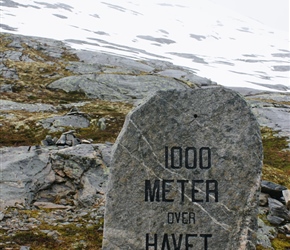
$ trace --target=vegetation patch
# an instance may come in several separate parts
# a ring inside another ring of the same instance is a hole
[[[290,151],[288,147],[287,138],[285,137],[278,137],[276,132],[269,128],[263,127],[261,130],[262,136],[264,155],[263,180],[266,180],[283,185],[290,189]]]
[[[290,249],[290,241],[288,237],[283,234],[278,234],[278,236],[274,239],[272,241],[272,246],[273,246],[275,250],[285,250]]]
[[[49,217],[53,217],[57,210],[53,209],[42,209],[38,210],[18,210],[18,218],[33,218],[38,221],[37,226],[28,230],[11,232],[9,233],[5,230],[0,230],[0,249],[20,249],[20,246],[27,246],[34,250],[66,249],[71,250],[79,249],[82,250],[97,250],[102,248],[103,228],[104,221],[102,218],[97,222],[90,223],[91,218],[78,217],[78,219],[68,224],[58,223],[48,224],[46,218]],[[12,211],[11,207],[7,212]],[[49,232],[53,232],[50,235]]]
[[[94,143],[99,143],[110,142],[114,143],[122,128],[124,123],[125,117],[132,108],[131,104],[116,102],[112,102],[97,100],[95,100],[79,108],[81,111],[89,115],[91,120],[91,124],[88,128],[84,128],[76,129],[78,137],[82,139],[92,139]],[[99,118],[105,118],[106,122],[106,127],[103,131],[98,124]]]
[[[279,101],[271,99],[255,98],[249,97],[251,98],[247,98],[247,99],[254,100],[261,102],[267,103],[271,104],[275,106],[280,105],[280,106],[289,105],[290,107],[290,101]]]
[[[34,113],[26,111],[18,110],[13,110],[15,111],[3,112],[1,116],[5,116],[5,119],[1,119],[0,136],[0,146],[24,146],[39,145],[41,140],[43,140],[49,132],[48,129],[44,129],[41,125],[38,124],[39,120],[55,115],[54,113],[50,112],[36,112]],[[52,136],[59,136],[61,133],[53,133]]]
[[[74,54],[69,52],[66,48],[60,48],[62,51],[61,58],[51,57],[45,50],[34,48],[24,43],[21,44],[22,48],[17,48],[9,47],[12,40],[8,34],[0,34],[1,43],[0,46],[0,51],[4,53],[8,51],[15,52],[19,52],[21,55],[18,60],[12,60],[9,58],[3,58],[2,62],[6,69],[7,70],[11,70],[13,76],[6,77],[5,79],[4,74],[0,76],[0,85],[7,84],[12,85],[12,92],[5,92],[1,93],[1,99],[30,103],[42,103],[57,104],[70,101],[78,101],[87,100],[87,99],[84,93],[67,93],[61,90],[57,91],[48,89],[46,86],[55,81],[61,78],[73,75],[73,73],[67,69],[69,62],[79,61],[78,57]],[[23,57],[29,58],[29,60],[22,60]],[[39,43],[40,47],[45,45]]]
[[[1,111],[0,122],[2,125],[0,128],[0,146],[26,146],[39,145],[42,140],[48,135],[59,138],[62,133],[61,131],[57,132],[51,132],[47,129],[43,128],[39,121],[51,117],[64,115],[71,109],[69,108],[59,107],[58,113],[52,112],[30,112],[23,110]],[[126,114],[132,109],[132,105],[124,103],[99,100],[91,100],[91,102],[85,104],[78,109],[87,115],[91,122],[90,126],[86,128],[80,128],[64,127],[64,130],[67,131],[72,129],[76,129],[76,136],[81,139],[92,139],[94,143],[113,142],[115,141],[123,126]],[[98,125],[98,121],[101,117],[106,119],[106,129],[102,131]]]

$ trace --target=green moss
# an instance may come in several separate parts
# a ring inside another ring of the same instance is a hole
[[[54,209],[42,209],[40,210],[18,210],[18,217],[28,216],[37,219],[40,223],[37,228],[26,231],[20,231],[16,232],[10,236],[6,236],[5,230],[0,230],[0,241],[1,245],[0,249],[12,248],[13,249],[19,249],[23,245],[31,247],[32,250],[59,249],[65,249],[72,250],[79,249],[96,250],[101,249],[103,235],[102,229],[104,221],[102,218],[97,224],[93,224],[89,227],[87,227],[89,217],[87,218],[82,217],[70,224],[66,225],[57,224],[52,226],[46,222],[45,217],[48,216],[53,216]],[[53,238],[42,232],[39,230],[45,230],[54,231],[58,234],[57,238]],[[12,209],[8,209],[7,212],[11,211]]]
[[[256,100],[260,102],[271,103],[269,104],[278,105],[290,105],[290,101],[279,101],[271,99],[264,99],[249,97],[251,98],[246,98],[252,100]]]
[[[80,110],[85,113],[89,114],[91,121],[91,125],[86,128],[77,129],[77,134],[79,138],[84,139],[91,139],[95,142],[102,143],[107,141],[113,143],[116,139],[120,132],[123,126],[126,114],[132,109],[132,105],[124,103],[118,102],[111,102],[107,101],[95,100],[81,107],[80,106]],[[97,121],[103,117],[106,119],[106,130],[101,130],[98,126]]]
[[[8,126],[8,127],[0,129],[0,145],[3,146],[16,146],[31,145],[35,145],[39,144],[42,139],[44,139],[48,132],[46,129],[27,129],[23,126],[18,129],[16,133],[15,130],[13,126]]]
[[[266,248],[260,245],[257,245],[256,248],[256,250],[272,250],[270,248]]]
[[[272,241],[272,246],[273,246],[275,250],[285,250],[290,249],[290,238],[288,238],[283,234],[278,234],[278,236],[274,239]]]
[[[265,224],[265,225],[270,226],[272,226],[268,220],[267,219],[267,215],[265,214],[259,214],[258,218],[259,217]]]
[[[264,164],[279,168],[279,169],[290,170],[290,152],[286,150],[285,150],[288,146],[287,142],[286,137],[280,137],[276,136],[274,132],[271,129],[267,128],[262,128],[261,131],[263,140],[264,158]]]
[[[285,137],[278,137],[274,131],[269,128],[265,127],[261,129],[263,145],[264,155],[263,178],[265,180],[271,181],[290,188],[290,150],[284,150],[288,147],[287,138]]]
[[[45,53],[45,50],[37,50],[24,43],[22,45],[21,49],[12,48],[8,46],[12,41],[8,34],[0,34],[1,43],[0,46],[0,51],[8,51],[6,50],[20,51],[24,55],[28,56],[33,62],[16,61],[8,59],[1,60],[6,67],[15,70],[19,78],[20,79],[7,79],[0,75],[0,84],[10,84],[14,87],[12,92],[2,93],[1,98],[3,99],[21,102],[34,103],[38,102],[41,103],[51,103],[55,104],[73,102],[80,100],[87,100],[86,96],[82,93],[67,93],[61,90],[57,91],[48,89],[47,85],[61,78],[73,75],[73,73],[66,69],[69,62],[74,61],[79,61],[78,57],[64,48],[63,49],[62,58],[55,58]]]
[[[48,237],[46,234],[39,232],[32,231],[28,231],[24,232],[18,232],[10,239],[19,245],[30,245],[32,249],[42,249],[38,247],[45,247],[45,249],[53,249],[57,247],[58,247],[58,242],[54,239],[52,237]]]

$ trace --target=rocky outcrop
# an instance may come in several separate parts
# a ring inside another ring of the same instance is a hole
[[[290,138],[290,128],[289,124],[290,118],[290,95],[281,93],[265,93],[263,94],[259,94],[255,95],[247,96],[247,99],[252,108],[252,109],[258,120],[261,126],[266,126],[273,129],[273,130],[278,131],[280,136],[285,136]]]
[[[89,74],[78,76],[72,76],[58,80],[48,85],[48,88],[53,89],[61,89],[67,92],[79,91],[85,93],[87,97],[115,101],[128,101],[133,102],[137,100],[141,100],[149,94],[158,90],[181,89],[179,90],[190,88],[189,86],[182,82],[172,78],[168,78],[160,76],[148,75],[135,75],[113,74],[108,74],[104,73],[99,75],[93,74]]]
[[[94,232],[102,232],[101,223],[103,216],[104,203],[103,194],[106,190],[106,181],[109,168],[111,144],[96,144],[100,141],[84,140],[93,135],[102,135],[102,142],[109,140],[113,142],[119,131],[115,127],[121,129],[125,115],[132,106],[125,106],[125,102],[136,103],[153,90],[171,88],[180,89],[209,87],[217,85],[209,79],[197,76],[193,71],[159,60],[137,61],[129,58],[97,52],[76,51],[61,42],[43,38],[28,37],[3,33],[1,36],[0,69],[2,73],[0,77],[0,120],[1,166],[0,228],[6,232],[0,232],[0,238],[4,237],[9,242],[18,231],[25,232],[48,224],[59,229],[50,229],[44,232],[36,231],[40,235],[45,234],[58,240],[62,228],[71,225],[75,228],[94,228]],[[289,123],[290,93],[265,93],[259,90],[234,88],[244,96],[258,119],[260,125],[272,128],[281,136],[290,138]],[[289,238],[290,229],[286,197],[282,199],[283,193],[290,192],[284,187],[278,186],[278,195],[272,195],[277,192],[276,186],[270,193],[265,189],[266,182],[262,182],[262,192],[260,196],[260,217],[264,220],[259,220],[258,242],[261,246],[271,249],[271,241],[280,233]],[[22,139],[39,135],[37,142],[40,146],[26,142]],[[80,238],[78,245],[80,249],[85,249],[85,243]],[[105,124],[105,130],[101,129],[99,122],[102,118]],[[12,145],[27,145],[22,147],[6,147],[8,142]],[[41,209],[42,207],[54,210],[54,214]],[[0,243],[0,248],[13,245]],[[76,133],[66,133],[66,131],[75,129]],[[101,102],[95,98],[109,100],[106,102]],[[59,240],[54,247],[59,249]],[[117,104],[110,101],[117,100]],[[79,107],[75,112],[74,107]]]
[[[2,210],[8,206],[13,206],[16,204],[20,204],[24,205],[28,208],[36,202],[42,201],[56,203],[63,205],[72,205],[91,206],[96,203],[98,199],[102,199],[105,192],[105,183],[107,178],[108,172],[106,163],[103,160],[103,156],[108,162],[108,152],[110,152],[110,145],[84,144],[80,144],[72,147],[57,149],[54,147],[27,147],[1,148],[2,179],[1,186],[1,198],[0,202]]]
[[[258,240],[258,244],[266,249],[274,249],[270,241],[277,237],[278,233],[284,235],[288,239],[290,236],[290,213],[289,208],[287,208],[285,200],[283,196],[283,191],[289,191],[286,187],[267,181],[262,181],[261,186],[261,190],[259,206],[259,210],[260,216],[258,223],[259,228],[257,234]]]

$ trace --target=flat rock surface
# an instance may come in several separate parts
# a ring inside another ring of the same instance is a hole
[[[101,74],[99,75],[91,74],[79,76],[72,76],[58,80],[50,84],[48,87],[54,89],[61,89],[67,92],[71,92],[75,91],[84,92],[88,97],[114,101],[128,101],[133,102],[137,100],[140,100],[155,91],[159,90],[178,89],[182,90],[189,89],[189,86],[182,82],[174,79],[151,75],[134,75],[112,74]]]
[[[1,176],[0,191],[1,189],[0,208],[2,209],[6,206],[13,205],[17,203],[27,204],[31,198],[33,194],[33,190],[29,190],[39,178],[40,179],[44,180],[50,171],[47,166],[49,155],[48,151],[43,150],[45,151],[41,154],[37,154],[33,147],[28,153],[28,147],[24,147],[6,148],[1,148]]]
[[[23,103],[6,100],[0,100],[1,105],[0,106],[0,111],[20,110],[24,110],[29,112],[33,112],[50,111],[56,111],[56,109],[53,105],[47,104],[38,103],[34,104]]]
[[[80,115],[68,115],[64,116],[57,116],[48,118],[40,121],[41,125],[45,128],[50,129],[50,131],[56,131],[61,130],[61,128],[65,127],[82,128],[87,127],[90,125],[90,121],[85,117]]]
[[[290,121],[290,94],[286,93],[278,93],[273,92],[269,93],[266,93],[250,95],[246,97],[249,104],[251,105],[253,113],[255,114],[260,125],[264,127],[268,127],[278,132],[279,136],[283,136],[288,138],[290,146],[290,125],[289,127]]]

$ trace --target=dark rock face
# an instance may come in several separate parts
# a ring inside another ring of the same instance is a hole
[[[204,249],[205,244],[209,249],[255,249],[257,222],[257,197],[259,190],[262,161],[262,147],[258,123],[243,98],[233,91],[218,87],[188,91],[160,91],[146,100],[127,116],[125,124],[114,146],[111,165],[111,175],[107,195],[103,249],[145,249],[156,244],[160,249],[163,244],[171,249],[177,246],[184,250],[187,244],[196,249]]]
[[[264,179],[261,183],[261,191],[264,193],[268,194],[273,198],[279,199],[283,196],[282,192],[283,190],[287,190],[287,188],[281,185],[279,185],[269,181],[264,181]]]

